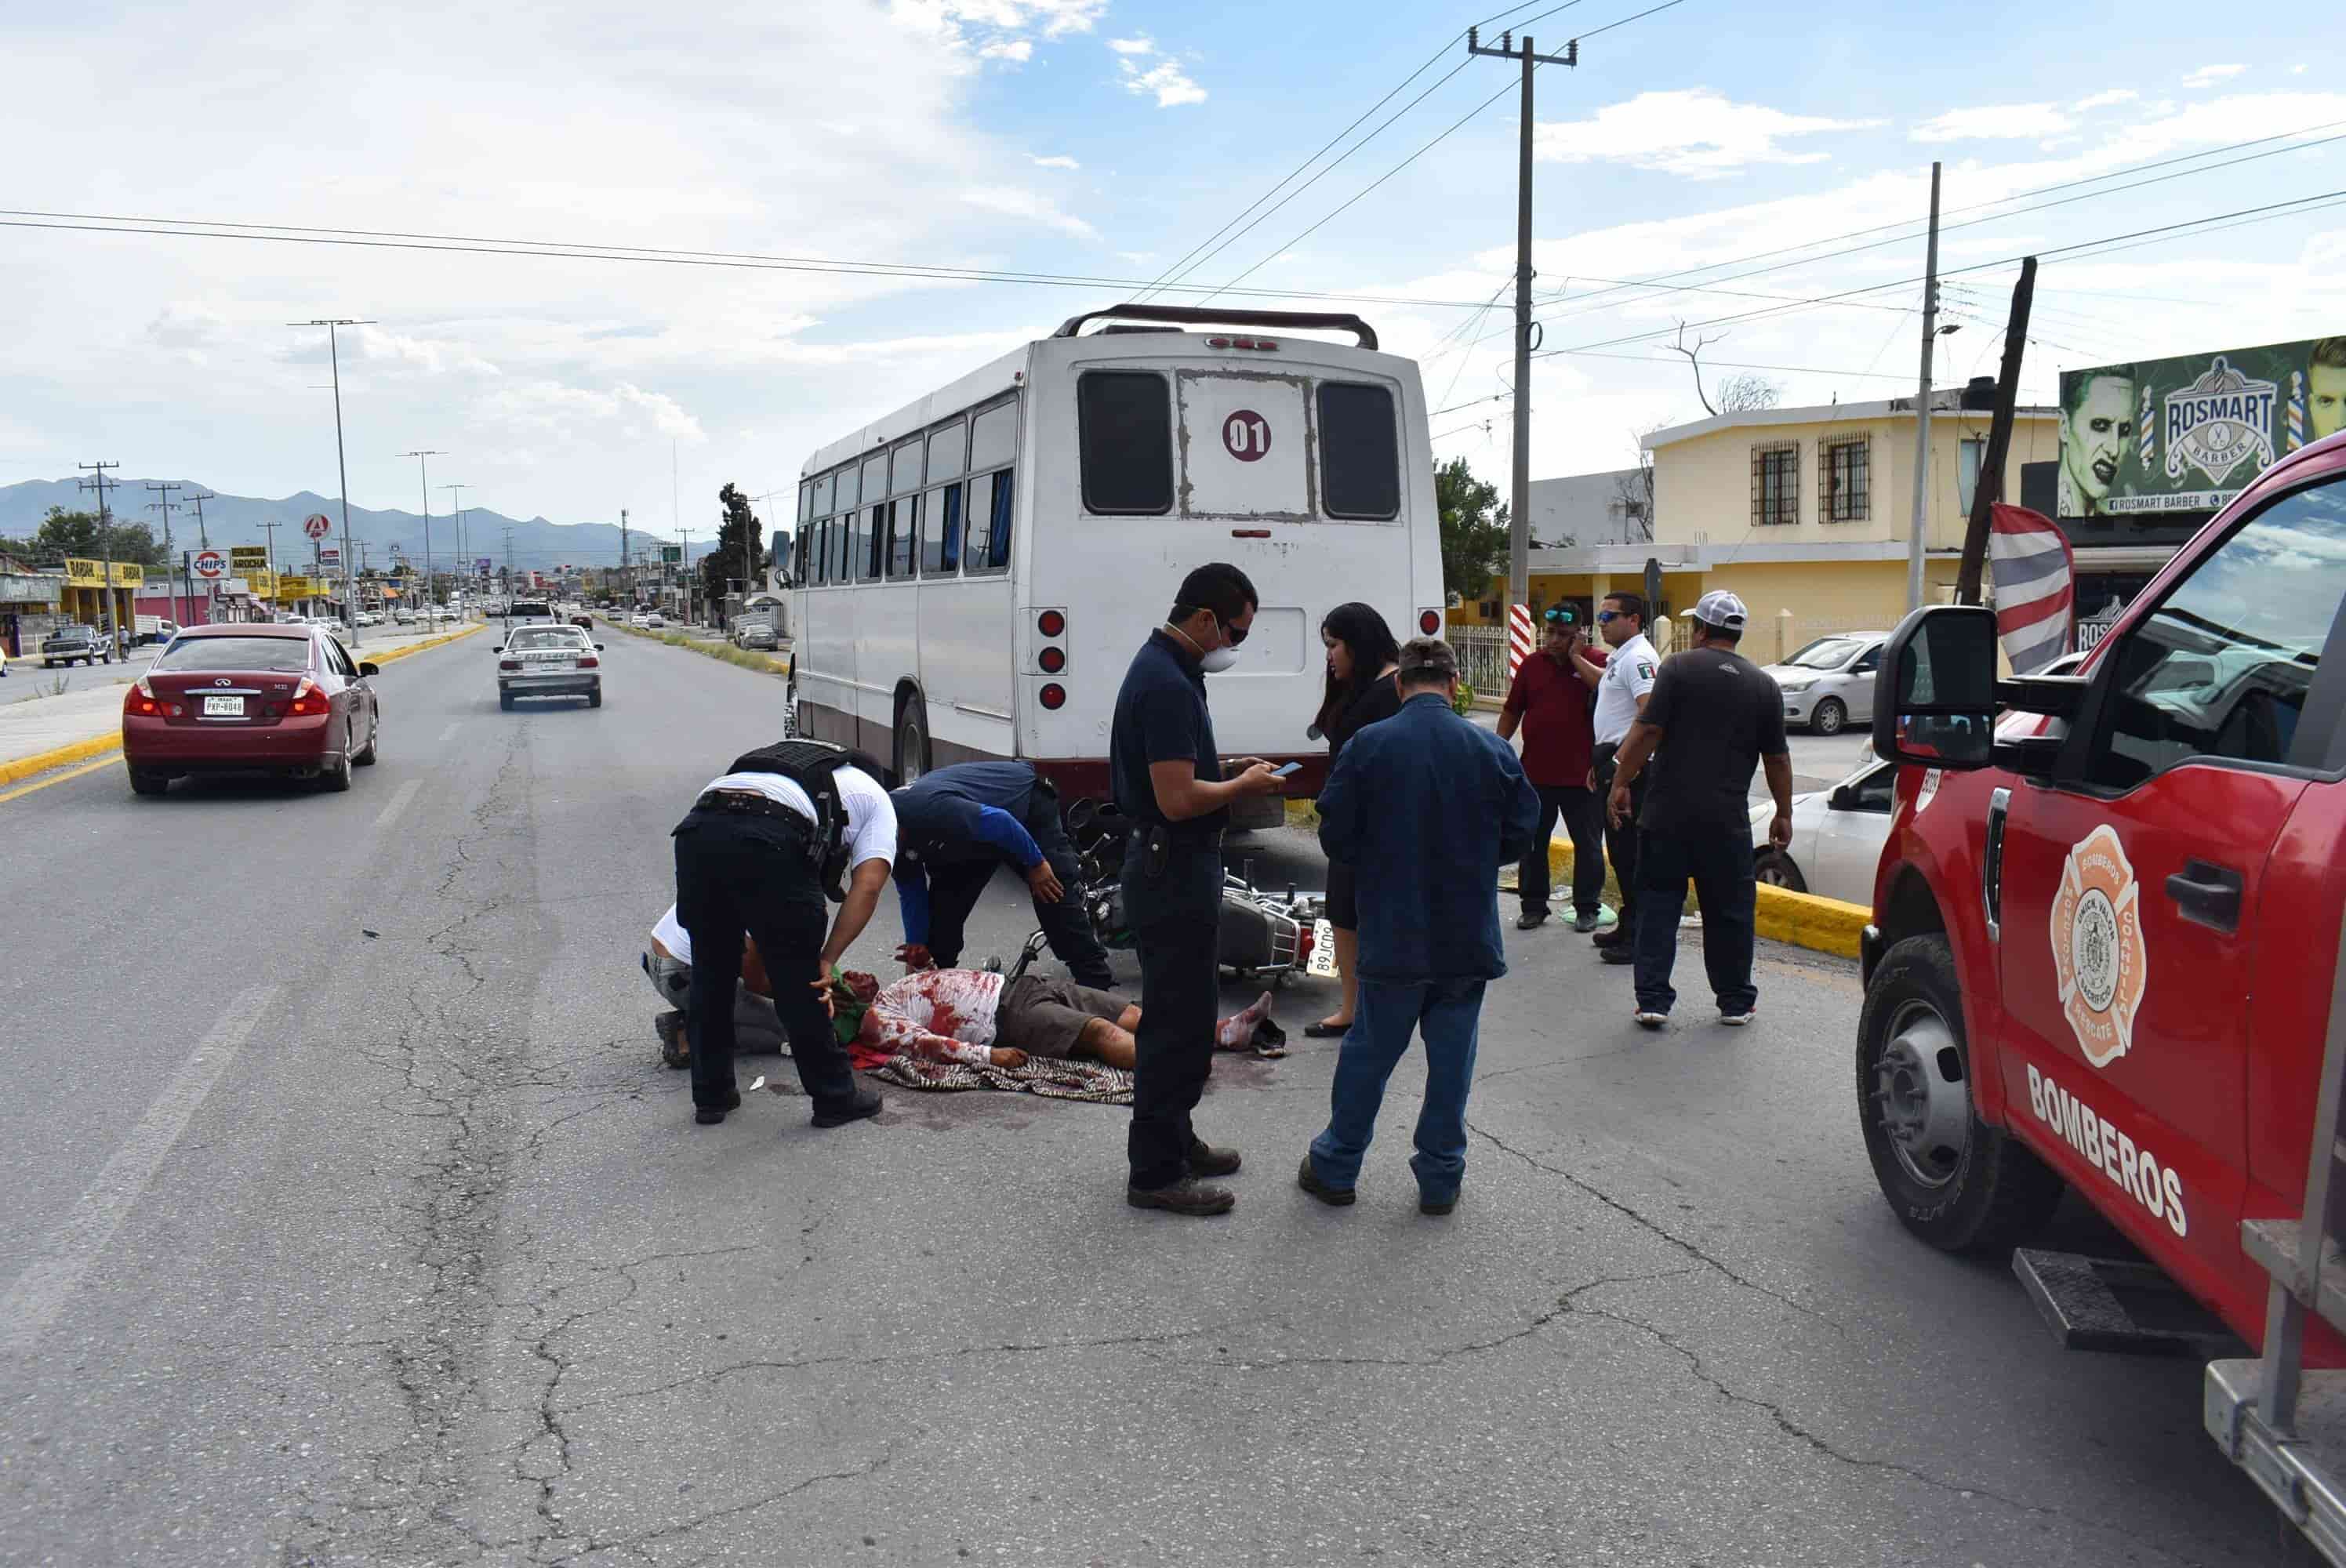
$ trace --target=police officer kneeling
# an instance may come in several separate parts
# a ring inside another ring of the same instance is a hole
[[[831,1128],[875,1115],[882,1104],[879,1094],[857,1088],[848,1056],[833,1034],[828,1012],[829,971],[869,923],[896,854],[896,816],[875,769],[839,746],[793,739],[745,754],[704,789],[688,816],[673,830],[678,915],[695,955],[689,997],[692,1082],[697,1122],[717,1124],[740,1104],[734,1078],[734,977],[740,972],[744,932],[753,937],[766,966],[800,1077],[814,1106],[813,1125]],[[826,936],[825,897],[842,906]]]
[[[1257,595],[1250,580],[1234,565],[1218,563],[1197,568],[1184,580],[1170,616],[1136,655],[1118,694],[1111,728],[1110,768],[1116,804],[1134,824],[1121,883],[1125,919],[1134,932],[1142,981],[1132,1124],[1128,1135],[1128,1203],[1189,1216],[1220,1215],[1234,1207],[1234,1195],[1198,1178],[1234,1174],[1241,1162],[1236,1150],[1212,1148],[1196,1136],[1190,1120],[1212,1062],[1219,994],[1219,928],[1224,873],[1220,842],[1231,799],[1279,792],[1282,786],[1267,763],[1242,759],[1228,779],[1215,745],[1203,675],[1233,664],[1257,610]]]

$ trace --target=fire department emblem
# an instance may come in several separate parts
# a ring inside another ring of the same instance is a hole
[[[2274,461],[2272,417],[2278,388],[2275,382],[2251,380],[2218,354],[2207,371],[2189,385],[2165,394],[2165,473],[2169,480],[2180,480],[2189,468],[2198,467],[2214,485],[2221,486],[2238,466],[2253,459],[2252,474]]]
[[[2087,1061],[2098,1069],[2127,1053],[2147,984],[2147,957],[2140,921],[2138,883],[2116,832],[2105,824],[2070,850],[2051,912],[2050,932],[2062,1009]]]

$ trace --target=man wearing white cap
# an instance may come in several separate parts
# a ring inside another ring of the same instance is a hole
[[[1723,1024],[1744,1025],[1755,1017],[1757,993],[1752,982],[1755,891],[1748,789],[1755,767],[1763,764],[1776,809],[1769,840],[1780,850],[1790,842],[1791,777],[1780,691],[1770,676],[1736,652],[1749,612],[1732,592],[1705,593],[1692,613],[1690,647],[1664,661],[1647,702],[1618,755],[1608,811],[1617,823],[1629,814],[1632,782],[1658,750],[1668,753],[1647,792],[1642,814],[1634,947],[1637,1023],[1653,1030],[1665,1025],[1677,995],[1670,983],[1687,881],[1693,881],[1702,913],[1705,965]]]

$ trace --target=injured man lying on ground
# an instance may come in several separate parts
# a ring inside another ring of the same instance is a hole
[[[1110,993],[1088,988],[1069,980],[1025,976],[1011,981],[996,972],[924,968],[884,986],[868,972],[846,972],[834,985],[835,1017],[844,1021],[860,1009],[849,1051],[861,1069],[899,1054],[1006,1067],[1023,1066],[1029,1054],[1066,1060],[1089,1060],[1129,1073],[1134,1067],[1140,1008]],[[1267,991],[1249,1009],[1218,1022],[1215,1044],[1223,1050],[1252,1050],[1259,1028],[1270,1015],[1273,1000]]]
[[[1114,994],[1064,981],[1026,975],[1012,982],[994,972],[933,968],[916,971],[884,987],[870,973],[833,971],[833,1028],[859,1069],[870,1071],[897,1055],[1006,1068],[1024,1067],[1029,1055],[1099,1064],[1131,1072],[1140,1008]],[[672,904],[654,927],[641,966],[671,1010],[655,1017],[663,1063],[680,1069],[690,1063],[684,1007],[691,983],[691,947]],[[757,949],[745,934],[744,957],[735,1007],[737,1049],[744,1054],[782,1051],[788,1046]],[[1265,1037],[1282,1039],[1268,1023],[1273,998],[1265,992],[1253,1005],[1218,1023],[1216,1043],[1220,1049],[1265,1051]]]

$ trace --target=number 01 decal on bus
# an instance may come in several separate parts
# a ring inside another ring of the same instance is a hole
[[[1223,423],[1222,436],[1226,449],[1235,458],[1242,462],[1256,462],[1268,453],[1270,443],[1270,425],[1258,412],[1250,409],[1239,409],[1229,415]]]

